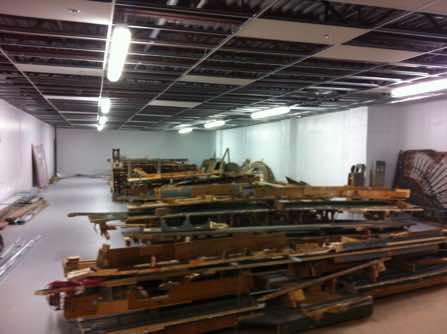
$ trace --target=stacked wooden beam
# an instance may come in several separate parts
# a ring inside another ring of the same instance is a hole
[[[131,197],[133,192],[129,193],[130,188],[128,180],[129,176],[132,176],[135,170],[145,174],[148,173],[153,174],[185,172],[193,172],[198,171],[197,166],[188,162],[187,159],[125,159],[121,157],[120,149],[113,149],[112,154],[112,192],[114,200],[127,200],[130,195]]]
[[[146,333],[205,333],[236,327],[255,333],[260,329],[287,334],[301,330],[370,315],[374,298],[447,283],[446,235],[442,229],[408,220],[397,219],[397,213],[410,213],[419,209],[406,203],[409,192],[376,188],[284,186],[260,184],[221,184],[162,188],[153,195],[152,201],[131,206],[128,213],[87,213],[92,223],[100,225],[103,233],[120,226],[126,238],[139,244],[133,247],[115,248],[104,244],[93,261],[70,257],[64,261],[65,280],[51,283],[37,294],[47,296],[51,305],[64,311],[65,319],[76,321],[83,333],[141,334]],[[336,213],[362,213],[360,219],[337,219]],[[115,219],[122,222],[112,226]]]
[[[212,330],[227,328],[240,322],[249,327],[265,321],[262,315],[249,320],[244,317],[262,309],[268,314],[270,308],[284,307],[291,315],[305,315],[315,321],[338,308],[338,313],[343,314],[347,296],[357,302],[439,284],[447,283],[447,262],[444,249],[447,239],[439,228],[421,232],[404,231],[383,233],[369,237],[340,237],[338,241],[327,243],[300,239],[280,233],[245,233],[241,235],[208,239],[154,244],[147,246],[113,249],[106,245],[100,249],[96,260],[82,260],[77,257],[68,258],[64,264],[67,281],[50,283],[49,288],[36,292],[41,295],[47,295],[52,305],[58,308],[63,307],[66,320],[111,317],[148,310],[144,324],[138,322],[115,328],[116,333],[127,333],[128,327],[140,327],[128,332],[145,333],[155,329],[170,332],[171,324],[177,330],[190,329],[190,333],[202,333],[201,328],[207,325],[196,319],[218,319],[223,322]],[[195,306],[210,305],[212,311],[183,317],[183,310],[190,304]],[[335,303],[330,310],[320,308],[327,302]],[[151,310],[157,310],[157,317],[153,318]],[[228,303],[223,307],[218,306],[224,301]],[[272,330],[277,326],[271,323]]]
[[[87,215],[91,223],[99,226],[102,234],[108,237],[110,230],[115,230],[118,226],[124,228],[140,228],[138,235],[130,233],[126,236],[136,241],[145,239],[138,237],[149,228],[160,228],[162,232],[172,232],[196,230],[208,230],[223,227],[254,226],[261,225],[290,225],[316,223],[333,223],[339,213],[359,214],[369,219],[385,219],[396,213],[421,211],[421,209],[406,202],[410,192],[401,189],[393,190],[378,188],[356,187],[316,187],[293,185],[270,184],[256,182],[252,183],[232,183],[197,185],[168,186],[160,187],[151,193],[150,200],[140,203],[129,203],[127,212],[103,213],[71,213],[70,217]],[[115,220],[123,222],[116,225]]]

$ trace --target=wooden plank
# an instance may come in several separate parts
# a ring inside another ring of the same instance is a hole
[[[306,288],[323,283],[329,280],[335,279],[370,267],[383,264],[383,262],[388,261],[390,258],[383,258],[378,260],[374,260],[369,262],[354,266],[350,268],[318,278],[309,280],[299,283],[293,285],[275,292],[264,295],[257,300],[260,302],[264,302],[280,297],[297,290]]]
[[[253,288],[253,283],[251,274],[247,272],[242,272],[241,274],[233,276],[214,279],[195,280],[191,281],[187,280],[178,282],[169,282],[160,286],[162,293],[157,287],[144,289],[143,287],[130,286],[125,289],[115,293],[112,288],[92,293],[86,292],[80,295],[70,294],[65,297],[64,302],[64,315],[66,319],[74,319],[95,316],[109,316],[115,314],[138,310],[142,310],[157,309],[177,305],[190,303],[194,301],[205,300],[235,295],[247,294]]]

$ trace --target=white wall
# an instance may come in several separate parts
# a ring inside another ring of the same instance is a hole
[[[273,170],[277,179],[283,179],[288,176],[301,180],[313,185],[344,185],[347,181],[347,175],[352,164],[365,163],[366,158],[367,119],[368,117],[367,108],[358,108],[352,110],[299,119],[292,119],[247,127],[227,130],[217,131],[216,150],[220,156],[227,147],[230,147],[231,159],[239,164],[246,158],[253,160],[264,160]]]
[[[205,159],[211,157],[215,151],[215,133],[211,131],[196,131],[187,135],[180,135],[176,132],[154,132],[132,131],[104,131],[73,129],[57,129],[57,164],[58,172],[65,176],[71,176],[77,174],[84,174],[89,175],[110,173],[110,164],[106,161],[112,156],[112,148],[121,148],[121,154],[129,158],[187,158],[194,163],[199,164]]]
[[[293,123],[290,119],[283,121],[268,123],[247,127],[217,131],[216,136],[216,148],[217,156],[221,157],[226,148],[230,148],[230,156],[231,160],[241,165],[248,157],[251,161],[262,160],[268,164],[272,169],[277,179],[283,179],[287,176],[291,176],[293,172],[290,168],[292,165],[290,161],[290,141]]]
[[[431,149],[441,151],[447,151],[447,100],[434,100],[426,102],[417,102],[389,105],[381,105],[369,107],[368,126],[367,162],[371,163],[375,160],[385,160],[387,164],[386,181],[388,186],[392,186],[399,150],[422,149]]]
[[[29,190],[33,185],[32,154],[32,144],[43,144],[45,152],[49,175],[53,175],[54,165],[54,131],[53,127],[14,107],[3,100],[0,100],[0,154],[1,158],[0,167],[0,201],[4,201],[17,192]]]
[[[347,184],[347,178],[351,165],[359,163],[366,163],[366,148],[368,115],[367,108],[359,108],[355,109],[299,119],[297,122],[296,159],[296,172],[295,177],[312,185],[322,185],[326,186],[343,185]]]

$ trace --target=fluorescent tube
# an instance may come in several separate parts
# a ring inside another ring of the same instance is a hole
[[[442,90],[447,89],[447,78],[442,78],[444,79],[440,79],[434,80],[421,82],[405,86],[395,88],[391,90],[391,97],[398,98],[410,96],[427,93],[434,92]]]
[[[208,129],[220,127],[226,124],[227,123],[223,120],[216,120],[218,121],[214,121],[208,122],[204,124],[204,128]]]
[[[100,125],[104,125],[107,121],[109,119],[105,116],[100,116],[98,120],[98,122]]]
[[[123,70],[131,39],[131,33],[128,27],[121,25],[117,25],[114,29],[112,35],[110,48],[108,62],[107,72],[107,76],[108,80],[114,82],[118,81],[121,76]]]
[[[254,112],[250,115],[252,119],[260,119],[270,117],[277,116],[289,113],[290,111],[290,107],[286,106],[282,106],[282,107],[273,108],[271,109]]]
[[[186,128],[179,129],[178,132],[180,134],[187,134],[192,132],[193,130],[194,129],[190,127],[186,127]]]
[[[111,102],[110,98],[101,98],[98,102],[98,104],[100,108],[102,114],[108,114],[111,108]]]

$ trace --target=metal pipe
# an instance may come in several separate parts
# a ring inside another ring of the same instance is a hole
[[[23,255],[28,248],[32,247],[34,243],[38,241],[41,237],[40,235],[35,238],[30,240],[24,245],[13,255],[0,267],[0,280],[4,278],[6,274],[14,265],[18,260],[21,255]]]

